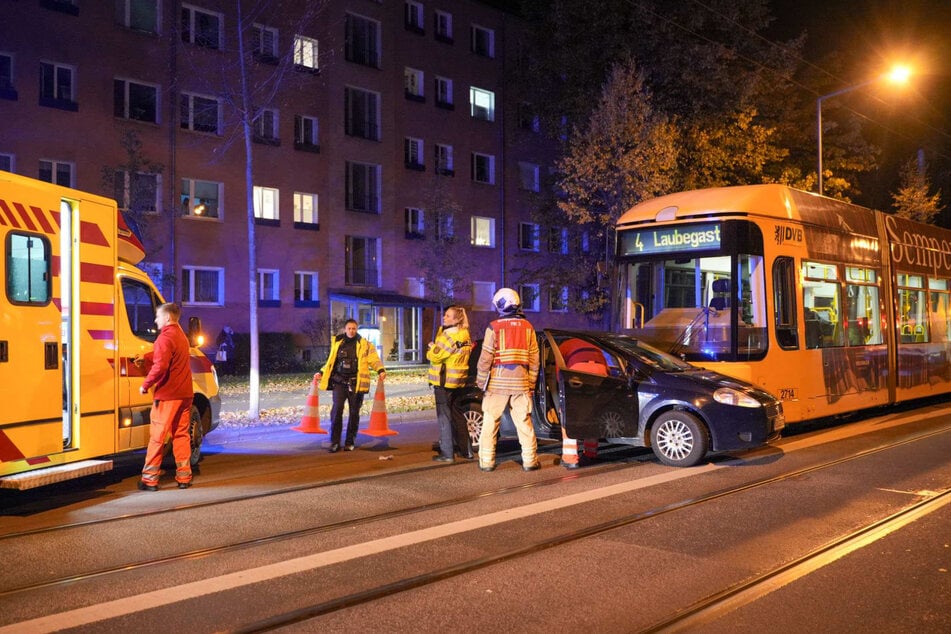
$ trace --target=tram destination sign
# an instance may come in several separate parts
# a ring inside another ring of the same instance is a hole
[[[721,246],[721,232],[720,223],[706,223],[697,225],[682,225],[667,227],[626,230],[619,234],[619,256],[627,256],[649,254],[680,252],[694,250],[702,250],[717,249]]]

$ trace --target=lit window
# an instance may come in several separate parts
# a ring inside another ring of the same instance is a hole
[[[181,13],[181,41],[206,48],[217,49],[221,48],[222,15],[202,10],[196,7],[182,4]]]
[[[308,193],[294,192],[294,224],[313,225],[318,225],[318,195]]]
[[[273,220],[279,220],[279,192],[277,189],[258,186],[253,186],[253,201],[254,215],[256,219]]]
[[[220,306],[224,305],[224,269],[219,267],[184,266],[182,272],[182,303],[192,305],[207,305]]]
[[[495,121],[494,100],[495,96],[493,92],[474,87],[470,87],[470,111],[471,117],[482,120],[491,121]]]
[[[318,71],[318,40],[297,35],[294,41],[294,60],[295,68],[305,71],[314,72]]]
[[[182,179],[181,184],[180,199],[183,216],[191,216],[201,218],[220,218],[220,203],[222,188],[222,183],[190,179]]]
[[[495,222],[494,218],[473,216],[471,220],[471,236],[470,241],[471,245],[485,247],[494,248],[495,244]]]
[[[404,90],[406,98],[417,101],[424,101],[424,75],[423,71],[405,66],[404,71]]]

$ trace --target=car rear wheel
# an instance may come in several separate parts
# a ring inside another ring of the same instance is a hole
[[[705,427],[694,415],[684,411],[672,410],[661,415],[655,422],[651,431],[651,447],[656,456],[665,464],[678,467],[687,467],[695,465],[704,457],[708,450],[709,440]]]

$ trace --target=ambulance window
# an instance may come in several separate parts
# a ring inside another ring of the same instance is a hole
[[[50,302],[51,286],[51,253],[49,241],[41,236],[11,232],[6,238],[6,291],[9,302],[16,304],[46,305]]]
[[[159,300],[150,287],[138,281],[129,279],[123,279],[122,284],[124,303],[131,330],[136,336],[149,341],[154,341],[157,336],[157,327],[155,323],[156,308],[159,304]]]

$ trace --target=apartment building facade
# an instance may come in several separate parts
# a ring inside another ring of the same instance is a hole
[[[497,288],[510,285],[522,291],[529,316],[539,325],[576,326],[586,321],[567,309],[567,287],[547,287],[518,276],[519,260],[572,257],[568,228],[540,226],[532,217],[533,205],[554,155],[507,80],[517,59],[522,24],[515,14],[475,0],[266,0],[173,2],[166,0],[0,0],[0,169],[115,197],[137,219],[148,254],[144,266],[168,298],[181,302],[186,314],[200,316],[210,334],[226,325],[247,333],[253,291],[260,332],[292,332],[305,359],[318,341],[306,334],[335,327],[355,317],[389,363],[420,363],[446,301],[468,306],[476,333],[493,317],[489,301]],[[251,274],[249,238],[253,234],[255,265]]]

